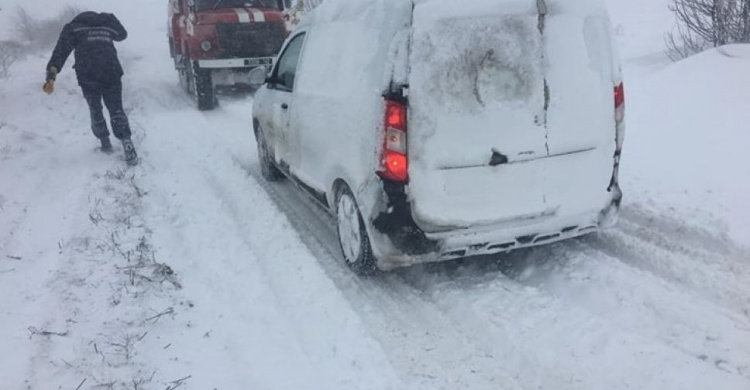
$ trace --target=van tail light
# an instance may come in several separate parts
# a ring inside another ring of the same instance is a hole
[[[614,166],[612,178],[608,190],[609,192],[616,191],[613,200],[618,207],[622,197],[622,194],[619,188],[619,170],[622,148],[624,142],[625,130],[625,124],[624,120],[625,116],[625,102],[624,83],[620,83],[614,87],[615,124],[616,134],[616,147],[614,157]]]
[[[624,87],[624,83],[621,83],[614,88],[614,99],[616,120],[618,123],[624,120],[625,96]]]
[[[378,173],[381,178],[400,183],[408,182],[407,134],[407,109],[406,105],[390,100],[386,99],[385,104],[383,135],[384,139],[382,152],[380,158],[380,164]]]
[[[624,84],[622,82],[614,88],[615,119],[616,123],[616,150],[618,154],[621,151],[624,140],[625,125],[624,121],[625,117],[625,97]]]

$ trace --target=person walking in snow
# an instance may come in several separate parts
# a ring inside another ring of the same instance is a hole
[[[113,152],[110,135],[103,112],[102,100],[109,111],[111,125],[114,136],[122,142],[126,161],[130,165],[137,165],[138,157],[131,139],[131,131],[128,119],[123,107],[121,79],[124,73],[113,42],[120,42],[127,38],[127,31],[113,14],[105,13],[85,12],[80,14],[64,27],[47,67],[46,81],[43,90],[50,95],[54,90],[54,82],[71,53],[75,50],[75,70],[78,82],[89,107],[91,116],[91,127],[94,134],[101,142],[101,150],[109,154]]]

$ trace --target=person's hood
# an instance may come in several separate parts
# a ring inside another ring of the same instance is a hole
[[[73,19],[72,24],[88,26],[98,26],[105,25],[107,21],[107,15],[103,13],[99,13],[88,11],[80,14]]]

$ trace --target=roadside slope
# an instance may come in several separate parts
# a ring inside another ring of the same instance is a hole
[[[628,84],[627,147],[623,160],[622,173],[630,199],[658,214],[679,218],[688,226],[704,229],[714,235],[723,236],[750,248],[750,207],[746,195],[750,190],[750,164],[745,163],[746,157],[743,145],[750,143],[750,134],[747,130],[750,117],[746,108],[750,101],[750,72],[750,45],[737,45],[712,50],[671,65]]]

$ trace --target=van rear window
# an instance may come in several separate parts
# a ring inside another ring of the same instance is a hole
[[[431,81],[424,86],[431,89],[430,98],[439,102],[443,108],[453,107],[458,110],[483,110],[489,107],[504,106],[538,100],[543,87],[543,52],[541,35],[538,29],[536,17],[520,16],[497,16],[468,19],[447,19],[438,23],[421,25],[414,34],[411,63],[412,71],[420,72]]]

